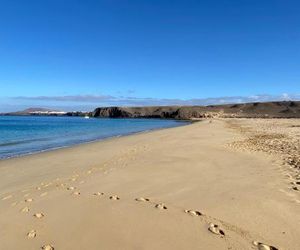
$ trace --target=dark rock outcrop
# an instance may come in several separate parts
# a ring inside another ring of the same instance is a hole
[[[121,118],[119,117],[125,118],[132,117],[132,114],[120,108],[116,107],[107,107],[105,108],[99,108],[95,109],[93,113],[92,114],[93,117],[104,117],[117,118]]]

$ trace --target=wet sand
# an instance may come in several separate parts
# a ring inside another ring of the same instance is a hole
[[[0,249],[6,250],[15,249],[73,249],[247,249],[280,249],[289,250],[300,249],[300,193],[298,189],[299,170],[297,166],[300,130],[299,120],[217,119],[203,121],[186,126],[155,131],[97,142],[18,158],[0,161]],[[265,137],[257,135],[270,135]]]

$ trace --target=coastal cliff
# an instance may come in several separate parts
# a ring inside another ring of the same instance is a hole
[[[96,108],[91,114],[92,117],[123,118],[152,118],[175,119],[211,118],[217,117],[228,118],[236,117],[237,118],[300,118],[300,101],[283,101],[279,102],[253,103],[220,105],[202,106],[163,106],[141,107],[104,107]]]

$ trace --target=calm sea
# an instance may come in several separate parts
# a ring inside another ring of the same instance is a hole
[[[87,119],[79,117],[53,117],[31,116],[0,116],[0,159],[8,158],[38,152],[59,148],[106,138],[125,135],[150,130],[177,126],[186,124],[186,122],[171,120],[149,119],[97,119],[93,118]]]

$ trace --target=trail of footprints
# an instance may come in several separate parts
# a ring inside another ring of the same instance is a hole
[[[221,229],[219,225],[213,223],[209,223],[208,227],[208,231],[209,231],[214,234],[218,235],[222,237],[225,237],[225,233],[223,229]],[[155,208],[161,210],[166,210],[169,208],[163,203],[155,203],[151,202],[149,198],[141,197],[135,199],[135,201],[140,202],[147,202],[154,205]],[[253,241],[252,244],[257,247],[258,250],[279,250],[279,249],[273,246],[262,243],[261,242]],[[205,216],[204,214],[196,210],[184,210],[184,213],[186,213],[192,216],[198,217],[199,216]],[[118,196],[114,195],[115,196],[110,196],[109,199],[113,200],[117,200],[121,199]],[[94,193],[94,195],[98,196],[102,196],[105,194],[102,192],[96,192],[98,193]]]
[[[74,182],[78,181],[79,184],[83,184],[86,182],[83,180],[79,181],[80,174],[74,173],[71,177],[60,179],[62,178],[56,178],[55,180],[45,183],[41,182],[39,186],[26,189],[22,190],[21,193],[26,193],[23,197],[24,198],[23,202],[28,205],[34,203],[34,199],[30,197],[30,193],[27,193],[28,192],[33,189],[39,191],[41,191],[46,188],[52,187],[56,187],[56,189],[60,189],[70,191],[74,191],[70,194],[73,196],[80,196],[81,192],[77,190],[76,186],[67,186],[67,182]],[[140,148],[136,147],[132,149],[122,152],[123,156],[117,156],[108,161],[103,163],[100,167],[93,167],[81,174],[82,177],[91,175],[93,172],[105,170],[102,167],[106,167],[110,164],[114,165],[115,164],[119,164],[121,160],[122,166],[126,166],[126,160],[136,156],[135,155],[138,151],[143,150],[147,150],[147,146],[141,146]],[[37,237],[37,230],[31,229],[27,234],[27,239],[32,239]],[[54,246],[50,244],[46,244],[41,247],[41,249],[46,250],[54,250]],[[42,219],[45,215],[44,213],[41,212],[33,214],[33,217],[37,219]],[[29,206],[25,206],[18,211],[25,214],[31,210]],[[15,196],[8,194],[0,199],[4,201],[12,199]],[[120,197],[116,195],[111,195],[108,199],[115,201],[120,200]],[[47,191],[40,193],[39,197],[43,197],[49,194]],[[158,203],[157,208],[160,209],[168,209],[163,205]],[[101,192],[98,192],[93,194],[96,196],[102,196],[105,194]],[[106,170],[102,174],[106,174],[113,170],[113,168]],[[22,202],[17,202],[17,201],[10,205],[14,206],[18,204]]]
[[[52,182],[45,183],[41,182],[40,186],[33,188],[39,191],[48,187],[53,186],[59,189],[68,191],[72,191],[70,195],[80,197],[81,193],[76,186],[67,185],[66,181],[67,182],[74,182],[78,181],[79,184],[82,184],[86,181],[79,181],[79,174],[74,173],[71,177],[63,180],[59,178]],[[207,225],[207,230],[213,234],[221,237],[222,238],[226,237],[225,230],[218,225],[210,222],[209,221],[211,218],[196,210],[188,210],[186,209],[181,211],[190,216],[204,218]],[[153,202],[148,198],[140,197],[135,199],[136,202],[148,203],[154,208],[158,210],[168,210],[167,204],[161,203],[157,203]],[[262,243],[257,241],[253,241],[252,244],[259,250],[280,250],[273,246]],[[26,235],[28,239],[32,239],[36,238],[38,234],[36,230],[32,229]],[[33,203],[34,199],[30,197],[30,193],[28,193],[23,196],[26,199],[22,200],[29,205]],[[55,250],[54,245],[50,244],[46,244],[40,247],[45,250]],[[46,216],[43,212],[39,212],[32,215],[37,219],[41,219]],[[30,206],[25,206],[19,211],[25,214],[30,212]],[[109,195],[108,198],[113,201],[117,201],[121,198],[117,195]],[[12,199],[14,195],[9,195],[4,196],[1,200],[3,201]],[[92,196],[100,196],[107,197],[103,192],[95,192]],[[85,173],[89,175],[98,168],[92,168]],[[300,185],[300,175],[299,178],[293,183],[295,186]],[[45,191],[40,194],[39,197],[44,197],[49,193]],[[30,191],[30,189],[20,191],[23,193]],[[103,165],[107,167],[108,163],[105,163]],[[97,169],[102,171],[102,167]],[[18,204],[18,202],[14,202],[13,204]],[[105,174],[107,171],[102,172]]]
[[[293,167],[284,165],[282,168],[281,167],[283,173],[289,180],[290,181],[289,184],[291,184],[290,188],[294,191],[300,191],[300,175],[299,170],[298,170]]]
[[[287,168],[286,166],[282,167],[281,168],[282,172],[287,179],[288,179],[288,183],[290,186],[288,191],[281,189],[278,190],[284,193],[291,198],[292,201],[297,203],[300,204],[300,198],[299,200],[300,190],[300,175],[299,170],[297,170],[292,167],[291,166]],[[291,191],[293,192],[290,192]]]
[[[136,202],[148,203],[156,209],[161,210],[166,210],[169,208],[163,203],[157,203],[153,202],[148,198],[140,197],[135,199]],[[207,227],[208,231],[223,238],[226,235],[224,230],[218,225],[210,222]],[[253,241],[252,244],[257,247],[258,250],[280,250],[273,246],[262,243],[263,242]],[[210,217],[205,215],[201,212],[196,210],[188,210],[186,209],[182,211],[188,215],[195,217],[201,217],[206,219],[206,222]],[[71,191],[75,191],[71,194],[74,196],[78,196],[81,194],[75,186],[69,186],[63,190]],[[33,239],[37,237],[37,230],[31,229],[27,234],[27,239]],[[46,244],[41,247],[41,249],[48,250],[55,250],[54,246],[50,244]],[[46,214],[39,212],[34,214],[33,213],[33,217],[37,219],[42,219]],[[117,201],[121,198],[117,195],[109,195],[108,198],[113,201]],[[30,212],[30,209],[27,205],[20,210],[20,212],[25,213]],[[95,192],[92,196],[102,196],[107,197],[103,192]],[[31,203],[35,200],[32,198],[27,198],[23,201],[26,203]],[[5,197],[1,200],[6,200],[11,198],[14,196],[10,195]],[[46,191],[39,196],[41,197],[45,196],[47,193]],[[67,185],[63,185],[64,188]],[[42,189],[37,189],[40,190]]]

